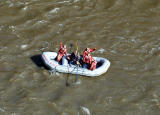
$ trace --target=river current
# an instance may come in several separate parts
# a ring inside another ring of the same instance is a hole
[[[160,26],[160,0],[1,0],[0,3],[0,115],[159,115],[160,113]],[[75,42],[78,41],[78,47],[81,54],[86,47],[93,48],[97,47],[97,49],[92,55],[94,56],[107,58],[111,62],[111,66],[106,73],[98,77],[92,78],[82,76],[78,76],[78,82],[75,84],[75,75],[59,73],[52,73],[41,65],[43,65],[39,57],[43,51],[58,51],[60,42],[67,45],[68,52],[72,52],[76,50]]]

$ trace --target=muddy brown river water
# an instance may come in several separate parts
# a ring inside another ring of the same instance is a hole
[[[0,0],[0,115],[159,115],[160,113],[160,26],[160,0]],[[111,66],[107,72],[99,77],[93,78],[78,76],[78,83],[75,83],[75,75],[71,75],[60,73],[55,73],[53,74],[42,66],[41,60],[38,58],[42,51],[58,51],[59,43],[62,42],[68,46],[68,52],[75,51],[76,48],[74,44],[78,41],[80,54],[87,47],[93,48],[97,46],[98,50],[91,55],[96,56],[105,57],[111,61]],[[72,43],[74,47],[70,47]]]

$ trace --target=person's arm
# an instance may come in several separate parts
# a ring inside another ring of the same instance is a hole
[[[64,48],[63,47],[62,42],[60,42],[60,49]]]
[[[93,48],[95,49],[90,49],[90,52],[92,52],[96,50],[98,48]]]

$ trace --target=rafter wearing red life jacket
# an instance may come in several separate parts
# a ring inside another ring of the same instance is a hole
[[[97,61],[93,59],[91,62],[90,67],[89,69],[92,70],[96,69]]]
[[[59,62],[65,54],[66,56],[67,54],[67,49],[65,44],[64,47],[60,41],[60,49],[57,56],[57,61]]]
[[[92,70],[96,69],[96,65],[97,63],[93,58],[90,53],[96,50],[96,48],[92,49],[88,48],[86,48],[83,53],[83,62],[84,64],[88,64],[90,68],[88,69]]]

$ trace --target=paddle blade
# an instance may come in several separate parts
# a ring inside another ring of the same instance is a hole
[[[77,51],[78,51],[78,41],[75,42],[77,43],[75,43]]]

